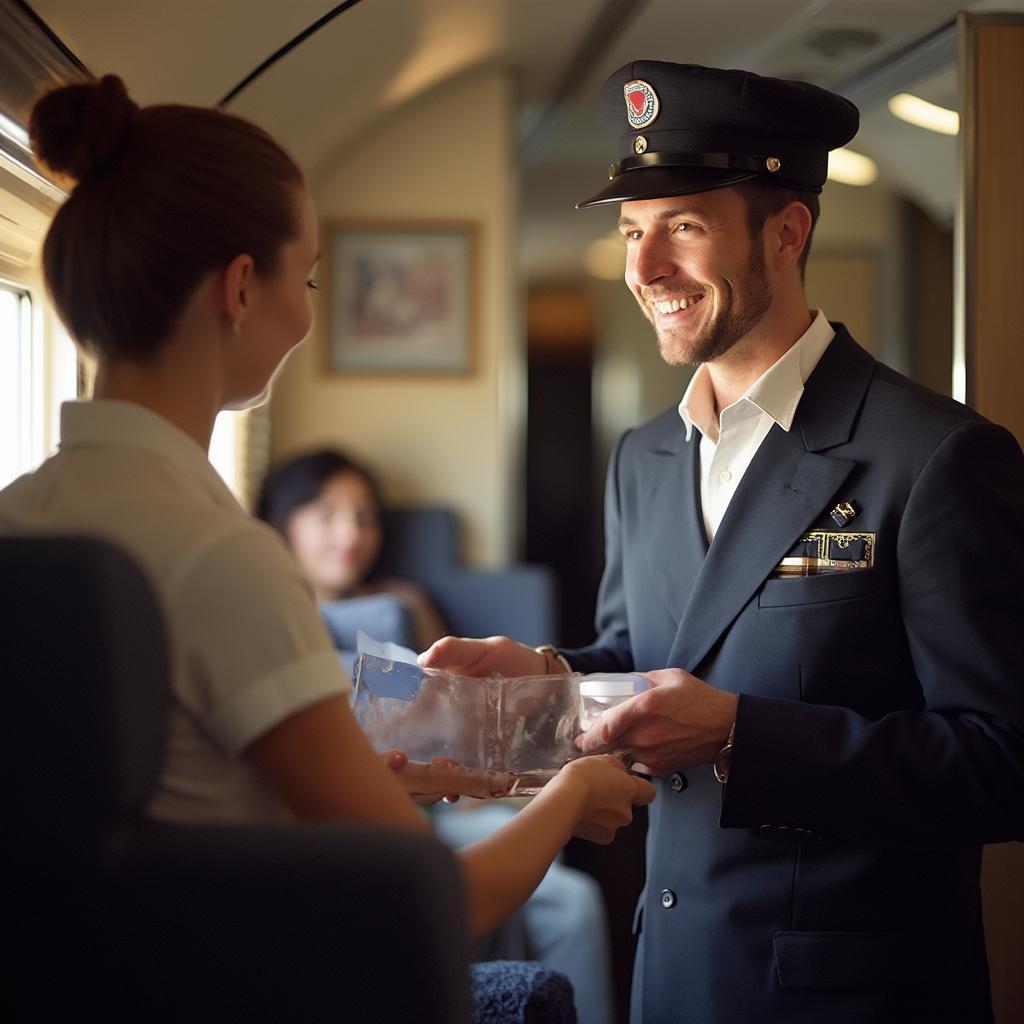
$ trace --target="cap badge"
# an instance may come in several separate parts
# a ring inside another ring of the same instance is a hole
[[[624,94],[626,105],[627,120],[631,127],[638,130],[646,127],[654,121],[658,115],[660,107],[658,98],[652,87],[647,83],[641,80],[633,80],[626,83],[624,87]]]
[[[647,151],[648,145],[646,138],[640,134],[634,141],[634,152],[639,155]]]
[[[781,160],[777,157],[772,156],[766,159],[766,167],[768,171],[774,173],[781,169]]]

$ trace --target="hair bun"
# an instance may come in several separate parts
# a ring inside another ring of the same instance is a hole
[[[53,172],[81,181],[109,164],[123,148],[131,133],[139,108],[129,97],[121,78],[108,74],[97,81],[69,85],[57,88],[40,98],[32,109],[29,126],[32,148],[38,160]]]

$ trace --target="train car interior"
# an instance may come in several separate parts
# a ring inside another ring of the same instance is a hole
[[[626,257],[616,203],[578,211],[574,205],[607,182],[612,139],[594,111],[600,83],[628,60],[670,61],[812,82],[857,104],[861,127],[849,145],[832,152],[805,283],[810,304],[842,323],[872,356],[922,385],[975,409],[1024,441],[1017,297],[1024,268],[1024,2],[1017,0],[95,0],[0,0],[0,491],[58,449],[61,404],[91,396],[96,364],[73,343],[43,283],[42,241],[72,187],[34,157],[28,131],[31,106],[49,88],[117,74],[136,103],[212,107],[259,125],[294,157],[316,206],[320,257],[310,333],[282,367],[264,404],[218,415],[209,459],[243,509],[283,529],[265,509],[267,472],[302,454],[329,449],[350,456],[385,509],[378,576],[410,580],[439,618],[434,630],[404,598],[381,601],[373,586],[317,597],[349,671],[359,631],[421,650],[444,632],[574,649],[591,643],[605,548],[605,472],[621,435],[680,402],[694,368],[666,365],[623,280]],[[382,827],[301,825],[288,835],[245,824],[234,834],[138,825],[168,725],[156,711],[167,699],[159,636],[140,650],[158,612],[132,596],[137,570],[102,545],[0,540],[4,616],[0,674],[17,697],[7,732],[15,783],[20,867],[6,891],[22,891],[17,1020],[53,1019],[87,1001],[111,1019],[538,1021],[627,1024],[633,975],[635,906],[644,884],[645,809],[607,846],[572,838],[559,859],[593,883],[578,900],[600,900],[608,943],[605,985],[589,1002],[574,977],[575,1009],[545,971],[499,977],[475,966],[452,855],[418,836],[394,845]],[[1017,842],[986,845],[983,870],[985,936],[996,1024],[1024,1021],[1024,858]],[[528,964],[540,959],[529,940],[492,959]],[[105,710],[82,698],[80,683],[96,687]],[[54,702],[75,710],[45,729]],[[81,894],[87,872],[103,874],[102,886]],[[271,928],[250,902],[266,900]],[[187,924],[209,912],[208,931]],[[58,880],[44,896],[41,874]],[[103,867],[118,848],[118,871]]]

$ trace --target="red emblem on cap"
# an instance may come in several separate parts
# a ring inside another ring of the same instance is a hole
[[[652,87],[647,82],[640,80],[633,80],[625,83],[624,90],[627,119],[631,127],[635,129],[643,129],[653,122],[658,115],[660,107],[658,98]]]

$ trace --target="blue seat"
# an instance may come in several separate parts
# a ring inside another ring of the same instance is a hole
[[[468,1024],[471,1018],[468,945],[461,877],[452,853],[432,837],[381,827],[315,824],[263,827],[157,825],[143,820],[142,807],[160,772],[167,724],[169,665],[161,612],[142,573],[120,550],[92,538],[0,538],[0,634],[6,702],[3,739],[7,781],[5,903],[16,1020],[96,1019],[153,1022],[407,1021]]]
[[[532,646],[547,643],[558,635],[554,573],[545,566],[519,562],[500,569],[467,568],[461,561],[457,519],[452,508],[432,506],[389,508],[383,514],[384,545],[376,576],[399,576],[419,583],[435,602],[452,636],[479,637],[502,634]]]

